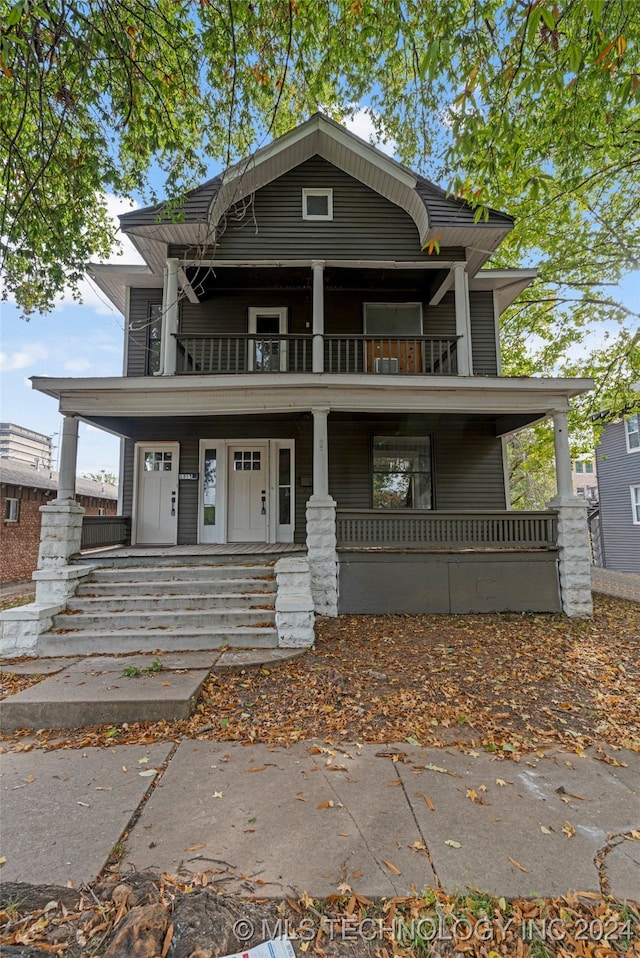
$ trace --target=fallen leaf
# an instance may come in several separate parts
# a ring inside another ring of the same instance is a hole
[[[82,807],[86,808],[90,808],[91,806],[87,803],[80,801],[78,801],[77,804]]]
[[[453,848],[458,849],[462,847],[461,843],[458,842],[454,840],[445,840],[444,844],[448,846]]]
[[[194,851],[202,849],[206,847],[206,844],[202,843],[198,843],[200,844],[195,844],[186,848],[185,847],[185,851]]]
[[[541,824],[540,829],[543,834],[548,835],[552,834],[551,830],[542,825]]]
[[[561,831],[569,838],[576,834],[576,829],[572,826],[570,822],[566,821]]]
[[[157,774],[157,770],[153,768],[151,769],[147,769],[139,772],[139,776],[144,777],[152,777],[156,775]]]
[[[223,792],[215,791],[214,792],[212,796],[214,798],[223,798],[224,796]]]
[[[355,879],[362,877],[363,873],[362,870],[357,869],[359,870],[354,871],[352,877]]]
[[[385,864],[390,871],[395,875],[401,875],[400,871],[394,864],[389,861],[385,860],[383,860],[383,864]]]
[[[262,765],[264,766],[258,766],[251,768],[247,770],[247,773],[251,773],[260,772],[264,770],[265,770],[266,766]]]
[[[330,808],[334,807],[334,802],[331,800],[327,800],[317,805],[318,810],[319,809],[323,809]]]
[[[508,855],[508,859],[512,865],[518,869],[523,872],[528,872],[528,869],[522,865],[516,860],[509,856]]]
[[[501,787],[502,787],[506,786],[507,782],[501,779],[502,778],[497,778],[496,780],[496,784]]]

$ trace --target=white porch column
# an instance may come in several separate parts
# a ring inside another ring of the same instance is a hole
[[[78,433],[79,421],[75,416],[63,416],[62,431],[60,443],[60,464],[58,480],[58,486],[56,502],[68,500],[75,500],[76,490],[76,473]]]
[[[336,539],[336,502],[328,493],[328,448],[327,431],[328,409],[313,409],[314,440],[313,445],[313,493],[307,503],[306,513],[307,523],[307,544],[311,589],[315,612],[321,615],[336,616],[338,591]]]
[[[312,260],[313,280],[313,350],[312,369],[314,373],[324,371],[324,267],[324,261]]]
[[[553,413],[554,435],[554,444],[556,471],[557,497],[573,497],[573,491],[571,473],[571,462],[568,432],[568,417],[566,412],[558,411]]]
[[[567,412],[557,411],[553,413],[557,490],[557,496],[547,505],[558,512],[558,539],[560,591],[563,611],[570,617],[584,618],[592,615],[591,562],[587,517],[587,505],[584,499],[573,495],[571,476],[571,463],[568,433]]]
[[[167,265],[166,282],[164,287],[165,297],[163,304],[163,342],[162,346],[163,362],[163,375],[175,375],[177,350],[175,336],[178,331],[178,276],[179,260],[175,258],[167,258]]]
[[[313,418],[313,496],[328,496],[328,409],[313,408],[312,412]]]
[[[458,263],[453,266],[454,278],[456,333],[459,338],[457,344],[457,361],[458,375],[466,376],[473,375],[470,315],[468,280],[464,263]]]

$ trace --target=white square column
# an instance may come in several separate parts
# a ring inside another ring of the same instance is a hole
[[[471,328],[468,278],[464,263],[458,263],[453,266],[454,280],[455,312],[457,343],[457,367],[458,375],[465,376],[473,375]]]

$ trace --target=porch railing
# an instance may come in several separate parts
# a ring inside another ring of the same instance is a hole
[[[90,549],[122,544],[129,544],[131,539],[131,518],[127,516],[91,516],[85,515],[82,520],[81,549]]]
[[[337,373],[361,373],[415,375],[455,375],[457,371],[457,338],[411,337],[373,337],[365,335],[325,336],[325,371]]]
[[[394,511],[372,510],[338,510],[336,534],[338,547],[373,547],[438,548],[451,547],[474,548],[553,548],[557,542],[557,515],[553,512],[530,512],[508,511],[463,513],[446,511],[430,512],[411,510]]]
[[[244,334],[231,336],[221,335],[177,336],[177,374],[231,374],[251,372],[260,373],[289,372],[311,372],[313,335],[270,335]]]
[[[300,373],[311,372],[313,368],[313,336],[309,334],[299,335],[275,335],[242,334],[238,335],[177,335],[177,374],[186,374],[287,373]],[[457,337],[442,338],[421,336],[417,337],[376,337],[364,335],[334,336],[324,336],[323,363],[325,372],[415,375],[457,375]]]

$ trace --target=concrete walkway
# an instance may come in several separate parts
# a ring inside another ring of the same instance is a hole
[[[620,899],[640,900],[640,799],[640,765],[637,754],[618,751],[607,757],[592,750],[585,757],[555,749],[515,762],[468,750],[346,744],[341,748],[306,742],[287,748],[187,740],[178,743],[75,750],[9,752],[0,756],[3,833],[0,854],[7,857],[1,880],[76,886],[96,879],[114,848],[121,861],[121,872],[146,869],[173,874],[207,873],[208,882],[226,893],[272,897],[305,892],[317,898],[335,892],[343,881],[366,897],[404,895],[430,884],[449,891],[470,886],[504,896],[559,895],[571,890],[610,893]]]
[[[640,602],[640,574],[619,572],[596,567],[592,567],[592,591]]]

